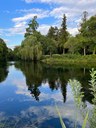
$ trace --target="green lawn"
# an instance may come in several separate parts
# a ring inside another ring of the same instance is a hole
[[[85,56],[81,55],[77,55],[73,54],[75,55],[69,54],[62,55],[56,54],[54,54],[54,56],[53,54],[51,58],[49,55],[43,56],[42,61],[42,62],[52,65],[79,65],[92,66],[96,66],[96,55],[87,55]]]

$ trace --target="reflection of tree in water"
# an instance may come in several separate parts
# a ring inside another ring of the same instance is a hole
[[[36,100],[39,100],[40,91],[39,88],[42,84],[43,82],[43,84],[48,83],[49,87],[52,91],[60,89],[63,96],[63,101],[66,102],[67,88],[67,83],[69,79],[71,79],[75,78],[83,83],[84,86],[83,89],[86,88],[87,88],[87,89],[84,93],[86,94],[83,100],[85,101],[88,100],[90,101],[91,100],[89,96],[89,99],[88,97],[90,94],[91,93],[87,91],[88,89],[89,88],[87,84],[88,84],[88,80],[87,81],[86,77],[88,78],[89,76],[89,70],[79,69],[81,68],[69,67],[54,67],[39,63],[25,63],[19,62],[15,64],[16,68],[18,68],[22,71],[26,78],[26,83],[28,87],[28,89],[29,91],[30,89],[32,96],[34,96]]]
[[[0,82],[3,82],[6,78],[8,74],[7,65],[6,63],[0,63]]]
[[[28,90],[30,90],[33,97],[35,97],[36,100],[39,100],[40,91],[39,91],[38,87],[41,86],[42,81],[43,77],[42,72],[42,68],[39,64],[39,63],[34,64],[36,63],[17,63],[15,64],[16,68],[20,68],[20,69],[23,73],[26,78],[26,83],[28,87]]]

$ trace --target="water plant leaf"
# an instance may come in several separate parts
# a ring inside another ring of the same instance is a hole
[[[87,112],[87,113],[84,120],[82,127],[82,128],[86,128],[87,120],[88,120],[88,116],[89,112]]]
[[[62,128],[66,128],[65,124],[64,123],[60,113],[58,107],[56,105],[56,110],[58,114],[60,121]]]

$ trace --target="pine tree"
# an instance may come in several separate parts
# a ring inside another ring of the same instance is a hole
[[[64,45],[66,42],[68,38],[68,34],[66,22],[67,20],[65,13],[62,20],[62,22],[60,32],[60,47],[62,48],[63,52],[64,55],[65,51]]]

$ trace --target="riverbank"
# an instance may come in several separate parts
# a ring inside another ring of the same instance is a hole
[[[50,65],[78,65],[91,66],[95,66],[96,68],[96,55],[85,55],[87,56],[80,55],[76,55],[68,54],[62,55],[54,54],[54,56],[53,54],[51,58],[49,55],[43,56],[42,62],[43,62]]]

